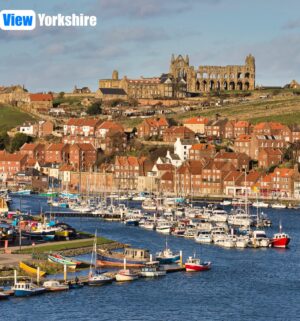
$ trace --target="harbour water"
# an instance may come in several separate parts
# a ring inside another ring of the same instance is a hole
[[[121,320],[135,321],[146,320],[165,321],[200,320],[245,321],[252,320],[289,321],[300,319],[300,280],[299,276],[300,264],[299,248],[300,244],[300,210],[282,210],[266,209],[265,211],[273,222],[273,227],[266,230],[269,237],[278,229],[279,219],[283,224],[283,230],[291,236],[291,243],[289,249],[225,249],[210,245],[200,245],[191,240],[169,236],[169,245],[172,250],[182,250],[185,258],[195,253],[203,259],[213,262],[212,271],[200,273],[190,273],[182,272],[170,274],[165,277],[151,280],[143,279],[134,282],[121,284],[116,283],[102,287],[88,287],[63,293],[49,293],[41,296],[28,298],[14,298],[6,302],[1,302],[1,311],[0,320],[26,321],[37,320]],[[153,231],[147,231],[137,227],[128,227],[121,223],[106,222],[96,218],[61,218],[76,228],[94,233],[97,227],[98,234],[133,246],[147,248],[153,253],[163,248],[165,244],[165,237]],[[46,210],[46,198],[22,197],[22,209],[38,212],[41,204]],[[14,199],[13,206],[19,207],[19,199]]]

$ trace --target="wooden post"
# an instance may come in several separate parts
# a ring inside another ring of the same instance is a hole
[[[68,265],[64,264],[64,281],[67,282],[67,266]]]
[[[40,267],[37,267],[37,285],[39,285],[40,281]]]
[[[182,251],[180,251],[180,267],[184,266],[183,265],[182,255]]]
[[[17,272],[18,271],[14,270],[14,285],[16,285],[17,281]]]

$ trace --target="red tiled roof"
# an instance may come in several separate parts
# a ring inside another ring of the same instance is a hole
[[[195,117],[188,119],[187,118],[184,122],[184,124],[207,124],[209,120],[209,119],[205,117],[199,116],[200,117]]]
[[[25,143],[21,148],[20,150],[25,151],[32,151],[39,146],[42,146],[42,144],[29,143]]]
[[[30,97],[30,101],[51,101],[53,100],[53,96],[50,94],[44,94],[39,93],[35,94],[31,94],[29,95]]]
[[[109,121],[104,121],[99,127],[99,129],[112,129],[117,130],[123,132],[124,130],[123,126],[120,124],[115,122]]]
[[[64,147],[68,145],[67,144],[61,143],[53,143],[49,145],[47,149],[47,151],[59,151],[63,150]]]
[[[192,145],[191,150],[214,150],[215,148],[215,146],[210,144],[200,143],[198,144],[196,144]]]
[[[66,125],[71,126],[76,126],[80,127],[84,126],[95,127],[102,121],[100,119],[86,118],[70,118],[67,123]]]
[[[235,123],[235,127],[238,128],[242,128],[249,127],[249,125],[250,125],[248,121],[238,121]]]
[[[22,155],[18,153],[13,154],[7,153],[2,153],[4,154],[0,154],[0,161],[12,161],[17,162],[21,161],[28,156],[25,155]]]

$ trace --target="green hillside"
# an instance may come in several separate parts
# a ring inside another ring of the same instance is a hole
[[[1,103],[0,108],[0,131],[6,130],[4,131],[6,131],[21,124],[26,121],[34,120],[34,118],[30,115],[24,112],[19,110],[18,108],[7,105],[2,105]]]

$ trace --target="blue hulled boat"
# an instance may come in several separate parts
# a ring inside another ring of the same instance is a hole
[[[45,292],[47,290],[43,287],[39,287],[30,282],[16,282],[12,289],[14,291],[14,295],[18,297],[23,297],[41,294]]]

